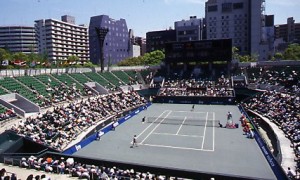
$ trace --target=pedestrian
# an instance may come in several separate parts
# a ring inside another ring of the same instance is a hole
[[[194,111],[195,105],[193,103],[191,111]]]
[[[142,119],[142,123],[146,122],[145,121],[145,115]]]

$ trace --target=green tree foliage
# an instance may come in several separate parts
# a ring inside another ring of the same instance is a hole
[[[146,54],[143,56],[128,58],[122,61],[117,64],[119,66],[131,66],[148,65],[158,65],[164,60],[165,56],[165,55],[162,51],[158,50],[148,53],[144,53]]]
[[[95,65],[91,62],[89,61],[85,63],[84,63],[83,67],[97,67],[97,65]]]
[[[233,47],[232,50],[232,57],[240,62],[256,62],[258,59],[258,55],[256,54],[252,54],[251,56],[249,55],[240,55],[239,53],[239,49],[235,47]]]
[[[154,51],[153,51],[149,53],[146,53],[144,56],[144,60],[146,65],[158,65],[163,61],[161,60],[165,59],[165,55],[162,51],[158,50]]]
[[[27,54],[20,52],[16,53],[15,52],[12,56],[12,59],[15,60],[20,60],[28,62],[29,60],[29,58]]]
[[[0,61],[2,62],[4,60],[11,60],[11,55],[7,50],[0,48]]]
[[[144,65],[144,57],[140,56],[138,57],[136,57],[128,58],[124,60],[119,62],[118,65],[119,66],[133,66]]]
[[[79,57],[73,55],[68,57],[68,61],[72,62],[76,62],[80,60]]]
[[[232,57],[234,60],[238,60],[239,58],[239,53],[238,55],[239,49],[236,47],[232,47]]]
[[[280,60],[284,59],[284,57],[282,53],[278,52],[276,54],[275,52],[274,59],[275,60]]]
[[[283,58],[286,60],[300,60],[300,45],[295,43],[296,44],[290,44],[286,50],[285,50],[283,54]]]

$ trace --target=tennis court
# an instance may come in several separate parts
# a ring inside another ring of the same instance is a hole
[[[95,141],[77,152],[74,155],[82,156],[92,158],[96,158],[114,161],[172,168],[210,173],[223,174],[245,177],[256,179],[277,179],[254,139],[248,139],[244,136],[241,128],[234,129],[220,128],[219,122],[224,125],[227,123],[226,114],[230,111],[233,115],[233,123],[239,123],[240,112],[236,106],[212,105],[196,105],[192,110],[192,105],[178,104],[154,104],[147,109],[141,112],[116,128],[115,131],[111,131],[103,136],[100,141]],[[138,147],[131,148],[132,141],[135,134],[137,138]],[[141,122],[145,116],[145,123]]]
[[[140,145],[157,147],[166,148],[170,148],[191,150],[202,151],[214,151],[214,136],[215,126],[218,126],[218,120],[215,120],[215,112],[211,112],[189,111],[181,111],[165,110],[157,117],[146,117],[146,127],[137,137],[139,140],[138,144]]]

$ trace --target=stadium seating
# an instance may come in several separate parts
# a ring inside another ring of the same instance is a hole
[[[52,74],[52,76],[59,80],[61,82],[65,84],[70,87],[71,85],[75,84],[77,89],[79,89],[82,93],[83,91],[83,85],[78,82],[71,77],[67,74]]]
[[[42,83],[33,77],[29,76],[19,76],[21,77],[16,77],[16,79],[24,84],[30,89],[34,91],[36,91],[36,93],[40,94],[47,98],[48,99],[50,98],[49,94],[46,89],[47,89],[46,85]]]
[[[39,75],[34,77],[36,78],[45,84],[48,84],[52,87],[58,86],[62,83],[58,81],[54,78],[53,78],[49,75]]]
[[[16,80],[13,78],[8,77],[4,77],[1,81],[0,79],[0,84],[6,89],[7,89],[12,92],[17,93],[18,93],[26,98],[31,101],[38,104],[43,104],[43,102],[42,101],[37,99],[37,94],[33,93],[30,89],[25,86],[21,84]]]
[[[132,71],[126,71],[128,72],[120,71],[112,71],[111,73],[113,74],[121,80],[126,84],[131,85],[129,84],[134,84],[131,82],[135,81],[136,78],[136,74]]]
[[[85,74],[77,73],[73,73],[68,75],[70,76],[82,84],[89,82],[91,82],[91,80],[87,77],[83,75]]]
[[[0,88],[0,95],[3,95],[8,93],[6,90],[1,87]]]
[[[87,72],[85,73],[84,73],[87,77],[103,86],[103,87],[111,89],[112,88],[113,88],[112,84],[97,73],[91,72]]]
[[[53,111],[48,111],[44,114],[40,114],[35,118],[30,117],[28,118],[17,126],[13,126],[11,130],[22,136],[26,136],[32,140],[58,150],[62,150],[83,131],[101,121],[111,117],[116,116],[123,112],[133,109],[145,104],[146,100],[135,92],[121,93],[117,92],[112,94],[108,94],[104,96],[99,96],[85,100],[70,103],[67,106],[55,107]],[[30,126],[34,126],[34,129]],[[74,108],[79,107],[81,108]]]
[[[104,72],[102,73],[97,73],[100,75],[104,78],[110,82],[114,85],[118,87],[121,85],[122,85],[126,84],[112,74],[111,72]]]

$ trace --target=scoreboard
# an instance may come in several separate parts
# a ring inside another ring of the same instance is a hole
[[[165,45],[165,60],[167,63],[176,62],[202,62],[225,61],[231,61],[232,59],[232,39],[220,39],[216,40],[208,40],[196,41],[174,42],[167,42]]]

